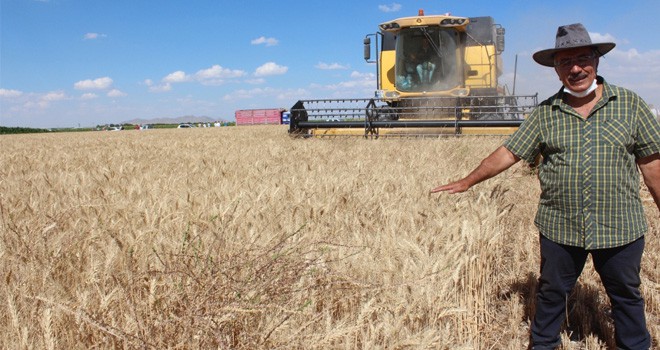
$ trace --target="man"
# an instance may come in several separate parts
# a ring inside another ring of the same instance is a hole
[[[424,38],[422,41],[421,47],[415,58],[419,62],[416,67],[417,72],[421,83],[428,84],[432,82],[433,76],[436,66],[433,62],[435,56],[437,56],[434,49],[432,48],[428,38]]]
[[[583,25],[573,24],[558,28],[555,48],[537,52],[532,56],[537,63],[554,68],[563,86],[559,92],[540,104],[512,136],[463,179],[432,189],[432,193],[438,192],[459,193],[507,169],[521,159],[532,162],[540,155],[539,176],[542,191],[535,222],[540,232],[540,248],[541,258],[539,284],[536,299],[536,311],[531,328],[531,349],[554,349],[560,345],[560,328],[565,312],[565,300],[574,286],[590,253],[611,302],[617,347],[624,349],[649,349],[651,345],[644,314],[644,302],[639,291],[640,279],[639,274],[647,227],[639,192],[639,169],[656,205],[660,210],[660,125],[645,102],[631,91],[608,84],[597,73],[599,58],[615,47],[614,43],[593,43]]]

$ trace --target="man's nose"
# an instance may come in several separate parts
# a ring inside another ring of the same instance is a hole
[[[582,69],[582,67],[575,61],[573,61],[570,70],[571,73],[579,73]]]

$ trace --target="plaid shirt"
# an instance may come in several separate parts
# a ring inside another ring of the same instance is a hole
[[[535,222],[542,235],[559,244],[581,247],[589,250],[616,247],[632,242],[646,233],[647,225],[639,193],[641,179],[635,160],[660,152],[660,125],[648,106],[638,95],[626,89],[607,84],[602,77],[598,77],[598,82],[603,84],[602,96],[586,119],[562,101],[563,91],[559,92],[539,105],[512,136],[504,143],[505,147],[517,156],[530,163],[540,154],[544,157],[539,170],[539,178],[542,191]]]

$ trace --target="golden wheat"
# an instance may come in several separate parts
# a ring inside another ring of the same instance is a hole
[[[8,349],[46,348],[295,349],[520,349],[526,347],[538,266],[538,233],[532,224],[539,190],[534,172],[521,164],[461,195],[428,195],[431,187],[462,176],[504,140],[499,137],[477,137],[426,139],[290,139],[282,127],[248,127],[7,136],[0,137],[0,270],[3,282],[0,288],[0,347]],[[588,265],[568,304],[567,327],[563,334],[565,349],[599,349],[614,344],[608,302],[592,266]],[[642,272],[649,327],[656,344],[660,336],[660,253],[658,213],[647,192],[643,192],[651,226]]]

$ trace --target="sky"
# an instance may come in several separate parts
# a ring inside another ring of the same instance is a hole
[[[364,62],[362,42],[365,35],[377,32],[380,23],[401,17],[414,16],[422,8],[427,15],[448,13],[466,17],[489,16],[506,29],[506,42],[503,56],[504,72],[499,82],[519,94],[539,94],[539,101],[553,95],[561,86],[553,69],[537,65],[530,57],[535,51],[554,47],[557,26],[580,22],[587,28],[594,42],[613,41],[618,45],[600,61],[599,72],[609,83],[629,88],[636,92],[649,104],[660,107],[660,23],[660,1],[575,0],[536,1],[532,0],[480,1],[337,0],[333,1],[301,0],[260,1],[196,0],[0,0],[0,125],[44,128],[96,126],[135,119],[174,118],[188,115],[205,116],[218,120],[233,121],[235,109],[291,108],[298,99],[372,97],[376,88],[376,65]]]

